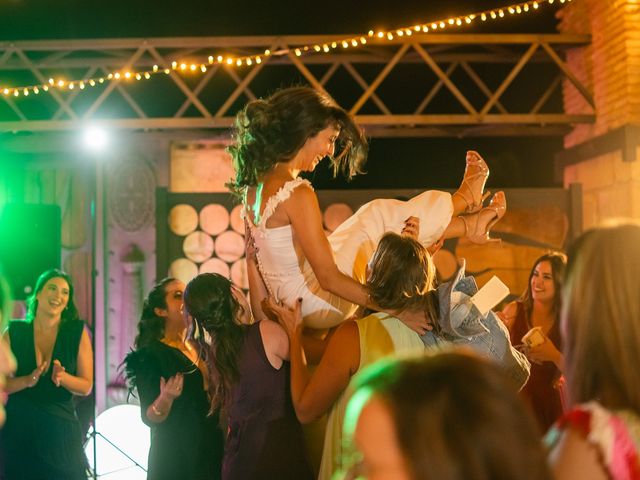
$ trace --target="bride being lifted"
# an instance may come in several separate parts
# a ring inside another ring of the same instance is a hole
[[[377,310],[364,286],[367,263],[384,233],[388,231],[402,231],[410,217],[420,218],[420,242],[427,247],[444,239],[464,236],[476,243],[490,242],[489,229],[506,213],[506,200],[503,192],[496,193],[488,206],[483,208],[484,187],[489,171],[483,159],[475,152],[467,152],[465,173],[460,187],[453,195],[439,191],[426,191],[407,201],[377,199],[366,204],[327,237],[324,232],[318,199],[309,181],[299,177],[300,172],[311,172],[324,157],[329,157],[335,174],[342,172],[350,177],[360,172],[366,157],[367,143],[363,134],[350,115],[323,92],[304,87],[294,87],[280,90],[268,98],[252,101],[238,114],[235,127],[235,144],[229,148],[236,173],[230,189],[242,197],[247,239],[255,243],[255,254],[247,257],[251,304],[256,319],[262,318],[260,303],[267,295],[290,306],[302,297],[302,315],[306,326],[323,329],[336,325],[352,314],[358,305]],[[408,319],[422,332],[427,328],[427,319]],[[402,312],[389,312],[404,320]]]

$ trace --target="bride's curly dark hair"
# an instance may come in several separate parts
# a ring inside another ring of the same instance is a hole
[[[227,148],[233,159],[236,178],[227,185],[233,193],[241,195],[245,187],[257,185],[261,176],[268,171],[277,163],[290,161],[302,147],[307,140],[332,124],[340,130],[336,143],[336,154],[331,160],[335,176],[342,172],[349,178],[362,172],[362,167],[366,159],[367,149],[367,141],[361,129],[357,126],[352,117],[324,92],[307,87],[292,87],[280,90],[266,99],[261,99],[250,102],[237,114],[234,129],[235,144]]]

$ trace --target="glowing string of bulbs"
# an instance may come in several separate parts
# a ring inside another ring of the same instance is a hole
[[[275,51],[265,50],[263,54],[244,56],[209,55],[204,62],[195,62],[173,61],[170,67],[153,66],[149,71],[116,71],[100,77],[78,80],[69,80],[49,78],[47,83],[17,87],[0,87],[0,93],[5,96],[26,97],[32,94],[37,95],[41,92],[48,92],[52,89],[72,91],[76,89],[82,90],[111,81],[147,80],[158,74],[169,74],[173,71],[188,73],[205,73],[212,65],[223,65],[241,67],[261,64],[265,57],[286,55],[292,53],[299,57],[306,54],[327,53],[337,49],[357,48],[371,41],[391,41],[395,38],[443,30],[447,28],[468,25],[479,19],[482,22],[501,19],[510,15],[534,12],[544,4],[553,5],[556,0],[533,0],[479,12],[388,30],[371,30],[365,35],[339,39],[326,43],[298,46]],[[568,3],[572,0],[557,0],[560,4]]]

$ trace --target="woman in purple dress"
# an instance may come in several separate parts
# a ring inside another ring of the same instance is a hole
[[[229,280],[217,274],[201,274],[188,283],[184,295],[185,310],[193,319],[193,334],[201,342],[210,377],[209,384],[212,411],[221,410],[228,426],[223,461],[222,480],[247,479],[309,479],[313,477],[306,455],[301,428],[293,409],[289,387],[289,344],[287,335],[280,325],[267,319],[252,324],[250,307],[242,292],[231,284]]]

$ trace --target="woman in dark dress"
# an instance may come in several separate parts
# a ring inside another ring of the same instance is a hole
[[[198,344],[194,341],[186,338],[186,321],[182,311],[184,283],[171,277],[163,280],[153,288],[145,302],[138,327],[139,333],[135,341],[135,350],[129,353],[125,360],[126,373],[131,389],[137,388],[141,409],[142,420],[151,428],[151,443],[148,462],[148,480],[219,480],[222,451],[222,436],[218,415],[209,415],[210,404],[207,392],[207,369]]]
[[[217,274],[201,274],[189,282],[185,291],[185,309],[194,321],[196,334],[200,333],[201,344],[207,346],[206,359],[210,374],[211,409],[215,411],[222,407],[228,426],[221,477],[225,480],[263,479],[302,480],[313,478],[306,455],[301,428],[292,406],[289,387],[289,343],[286,333],[278,324],[267,319],[251,324],[250,307],[242,292],[232,285],[229,280]],[[205,331],[210,338],[210,344],[205,343]]]
[[[561,386],[562,382],[563,356],[561,352],[561,339],[559,327],[559,319],[561,307],[561,284],[566,265],[566,258],[564,254],[555,252],[543,255],[536,260],[530,274],[527,289],[520,299],[507,305],[500,316],[510,332],[512,345],[521,345],[523,336],[534,327],[540,327],[545,342],[533,347],[522,347],[524,353],[531,362],[531,368],[529,380],[520,393],[532,409],[543,434],[563,413]]]
[[[58,270],[50,270],[43,273],[37,281],[33,294],[28,301],[27,320],[10,322],[7,339],[19,365],[14,377],[7,379],[7,391],[10,395],[7,405],[7,421],[1,436],[6,480],[26,480],[30,479],[65,480],[86,479],[87,462],[82,447],[82,432],[72,401],[73,395],[87,396],[91,391],[93,384],[93,356],[90,338],[83,321],[79,319],[73,296],[73,284],[66,274]]]

